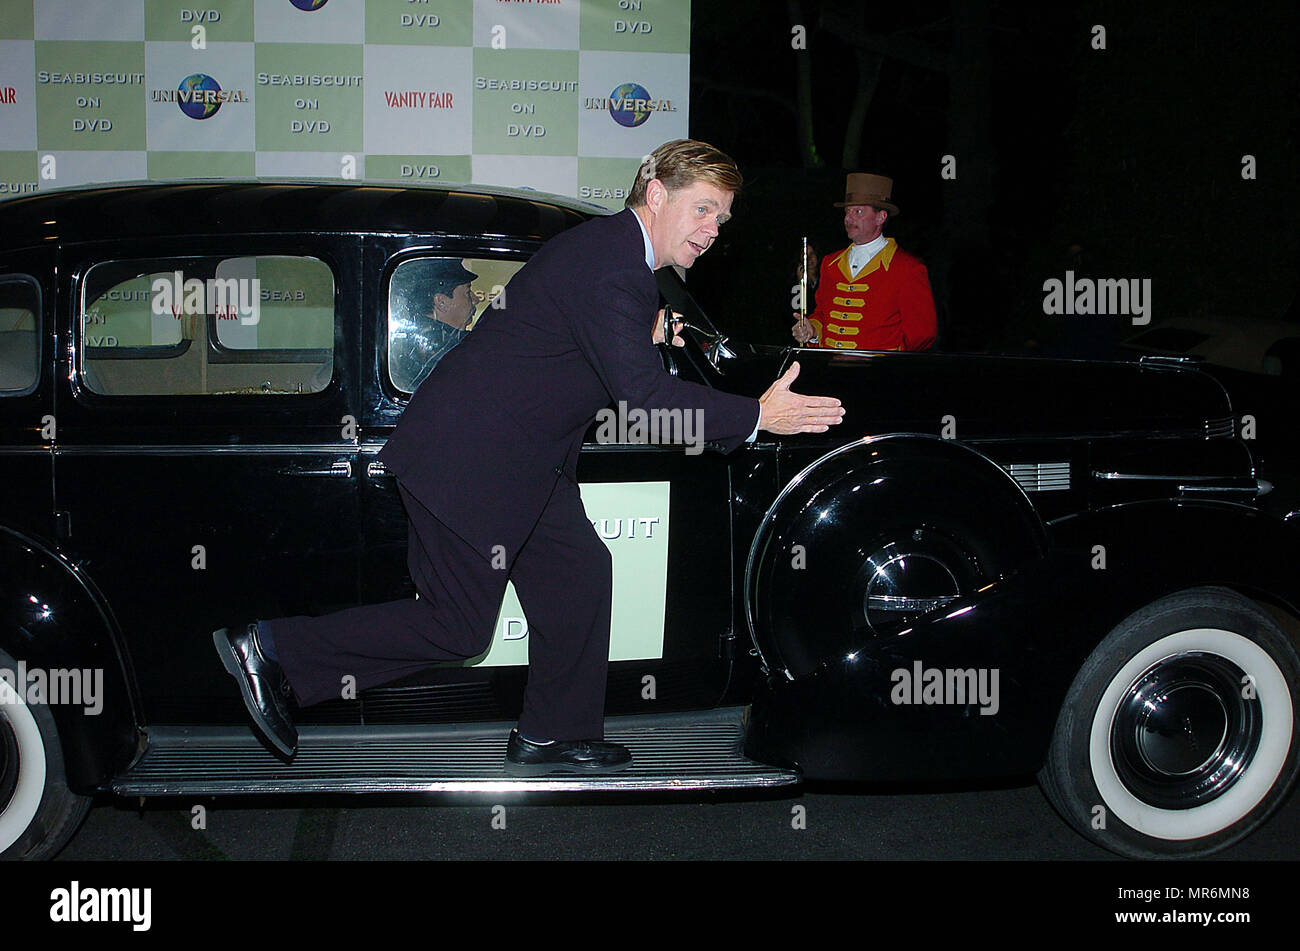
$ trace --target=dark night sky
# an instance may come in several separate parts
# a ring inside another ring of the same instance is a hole
[[[860,169],[892,175],[901,215],[885,230],[928,263],[941,315],[942,344],[950,349],[1063,350],[1132,331],[1123,318],[1093,318],[1085,328],[1043,314],[1043,281],[1072,269],[1098,277],[1151,279],[1154,319],[1182,314],[1296,318],[1297,105],[1299,94],[1297,4],[1101,3],[919,2],[883,5],[817,0],[747,3],[698,0],[693,4],[691,134],[729,151],[748,180],[720,246],[690,276],[698,297],[720,324],[755,340],[786,342],[790,276],[802,233],[824,251],[847,244],[833,202],[842,198],[844,129],[857,78],[856,54],[842,32],[822,27],[835,13],[857,16],[886,52],[860,141]],[[797,55],[812,57],[815,139],[823,168],[805,168],[797,142],[794,103]],[[796,7],[809,32],[807,51],[791,49],[791,9]],[[947,153],[957,157],[957,180],[940,179],[940,159]],[[1255,156],[1257,178],[1242,180],[1243,155]],[[1094,25],[1105,27],[1105,50],[1092,49]]]

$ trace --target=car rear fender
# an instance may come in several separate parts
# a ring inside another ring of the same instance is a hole
[[[1046,530],[1023,489],[996,463],[966,445],[924,434],[895,434],[863,438],[825,454],[793,478],[769,507],[751,544],[745,575],[745,606],[750,632],[765,669],[795,680],[829,659],[849,653],[946,602],[958,601],[1043,556],[1047,547]]]
[[[16,660],[18,668],[4,674],[26,702],[48,703],[59,732],[70,788],[83,793],[99,787],[113,772],[126,766],[137,749],[138,704],[131,688],[130,664],[103,599],[88,577],[61,554],[40,541],[0,525],[0,649]]]

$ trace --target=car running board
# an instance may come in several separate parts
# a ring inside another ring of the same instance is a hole
[[[607,718],[604,739],[627,746],[634,757],[627,770],[601,775],[554,773],[537,777],[513,777],[504,772],[504,754],[512,723],[400,726],[302,726],[296,756],[288,763],[254,736],[250,728],[156,727],[148,730],[149,744],[141,759],[109,785],[115,794],[144,796],[327,792],[474,792],[623,790],[692,790],[775,787],[800,782],[799,773],[754,762],[742,755],[745,708],[737,707],[694,713]]]

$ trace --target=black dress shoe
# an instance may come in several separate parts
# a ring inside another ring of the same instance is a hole
[[[555,741],[545,744],[534,743],[522,737],[517,730],[512,730],[508,742],[505,767],[507,773],[524,776],[541,775],[552,772],[582,773],[586,774],[612,772],[624,769],[631,764],[631,752],[621,745],[593,740],[567,741]]]
[[[286,756],[293,756],[296,750],[298,736],[287,707],[291,691],[287,678],[279,664],[269,660],[262,653],[256,639],[256,624],[249,624],[245,630],[222,628],[213,633],[214,644],[225,668],[239,683],[244,702],[256,725],[277,750]]]

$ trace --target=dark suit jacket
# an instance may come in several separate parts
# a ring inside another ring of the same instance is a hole
[[[758,401],[679,380],[666,372],[650,338],[658,305],[657,283],[645,262],[643,236],[631,210],[592,220],[551,239],[507,284],[503,309],[488,308],[465,340],[447,354],[416,392],[379,458],[416,499],[487,558],[499,544],[512,561],[544,508],[561,470],[576,482],[576,463],[583,436],[601,408],[625,400],[629,408],[703,410],[704,440],[730,452],[748,438],[758,420]]]

